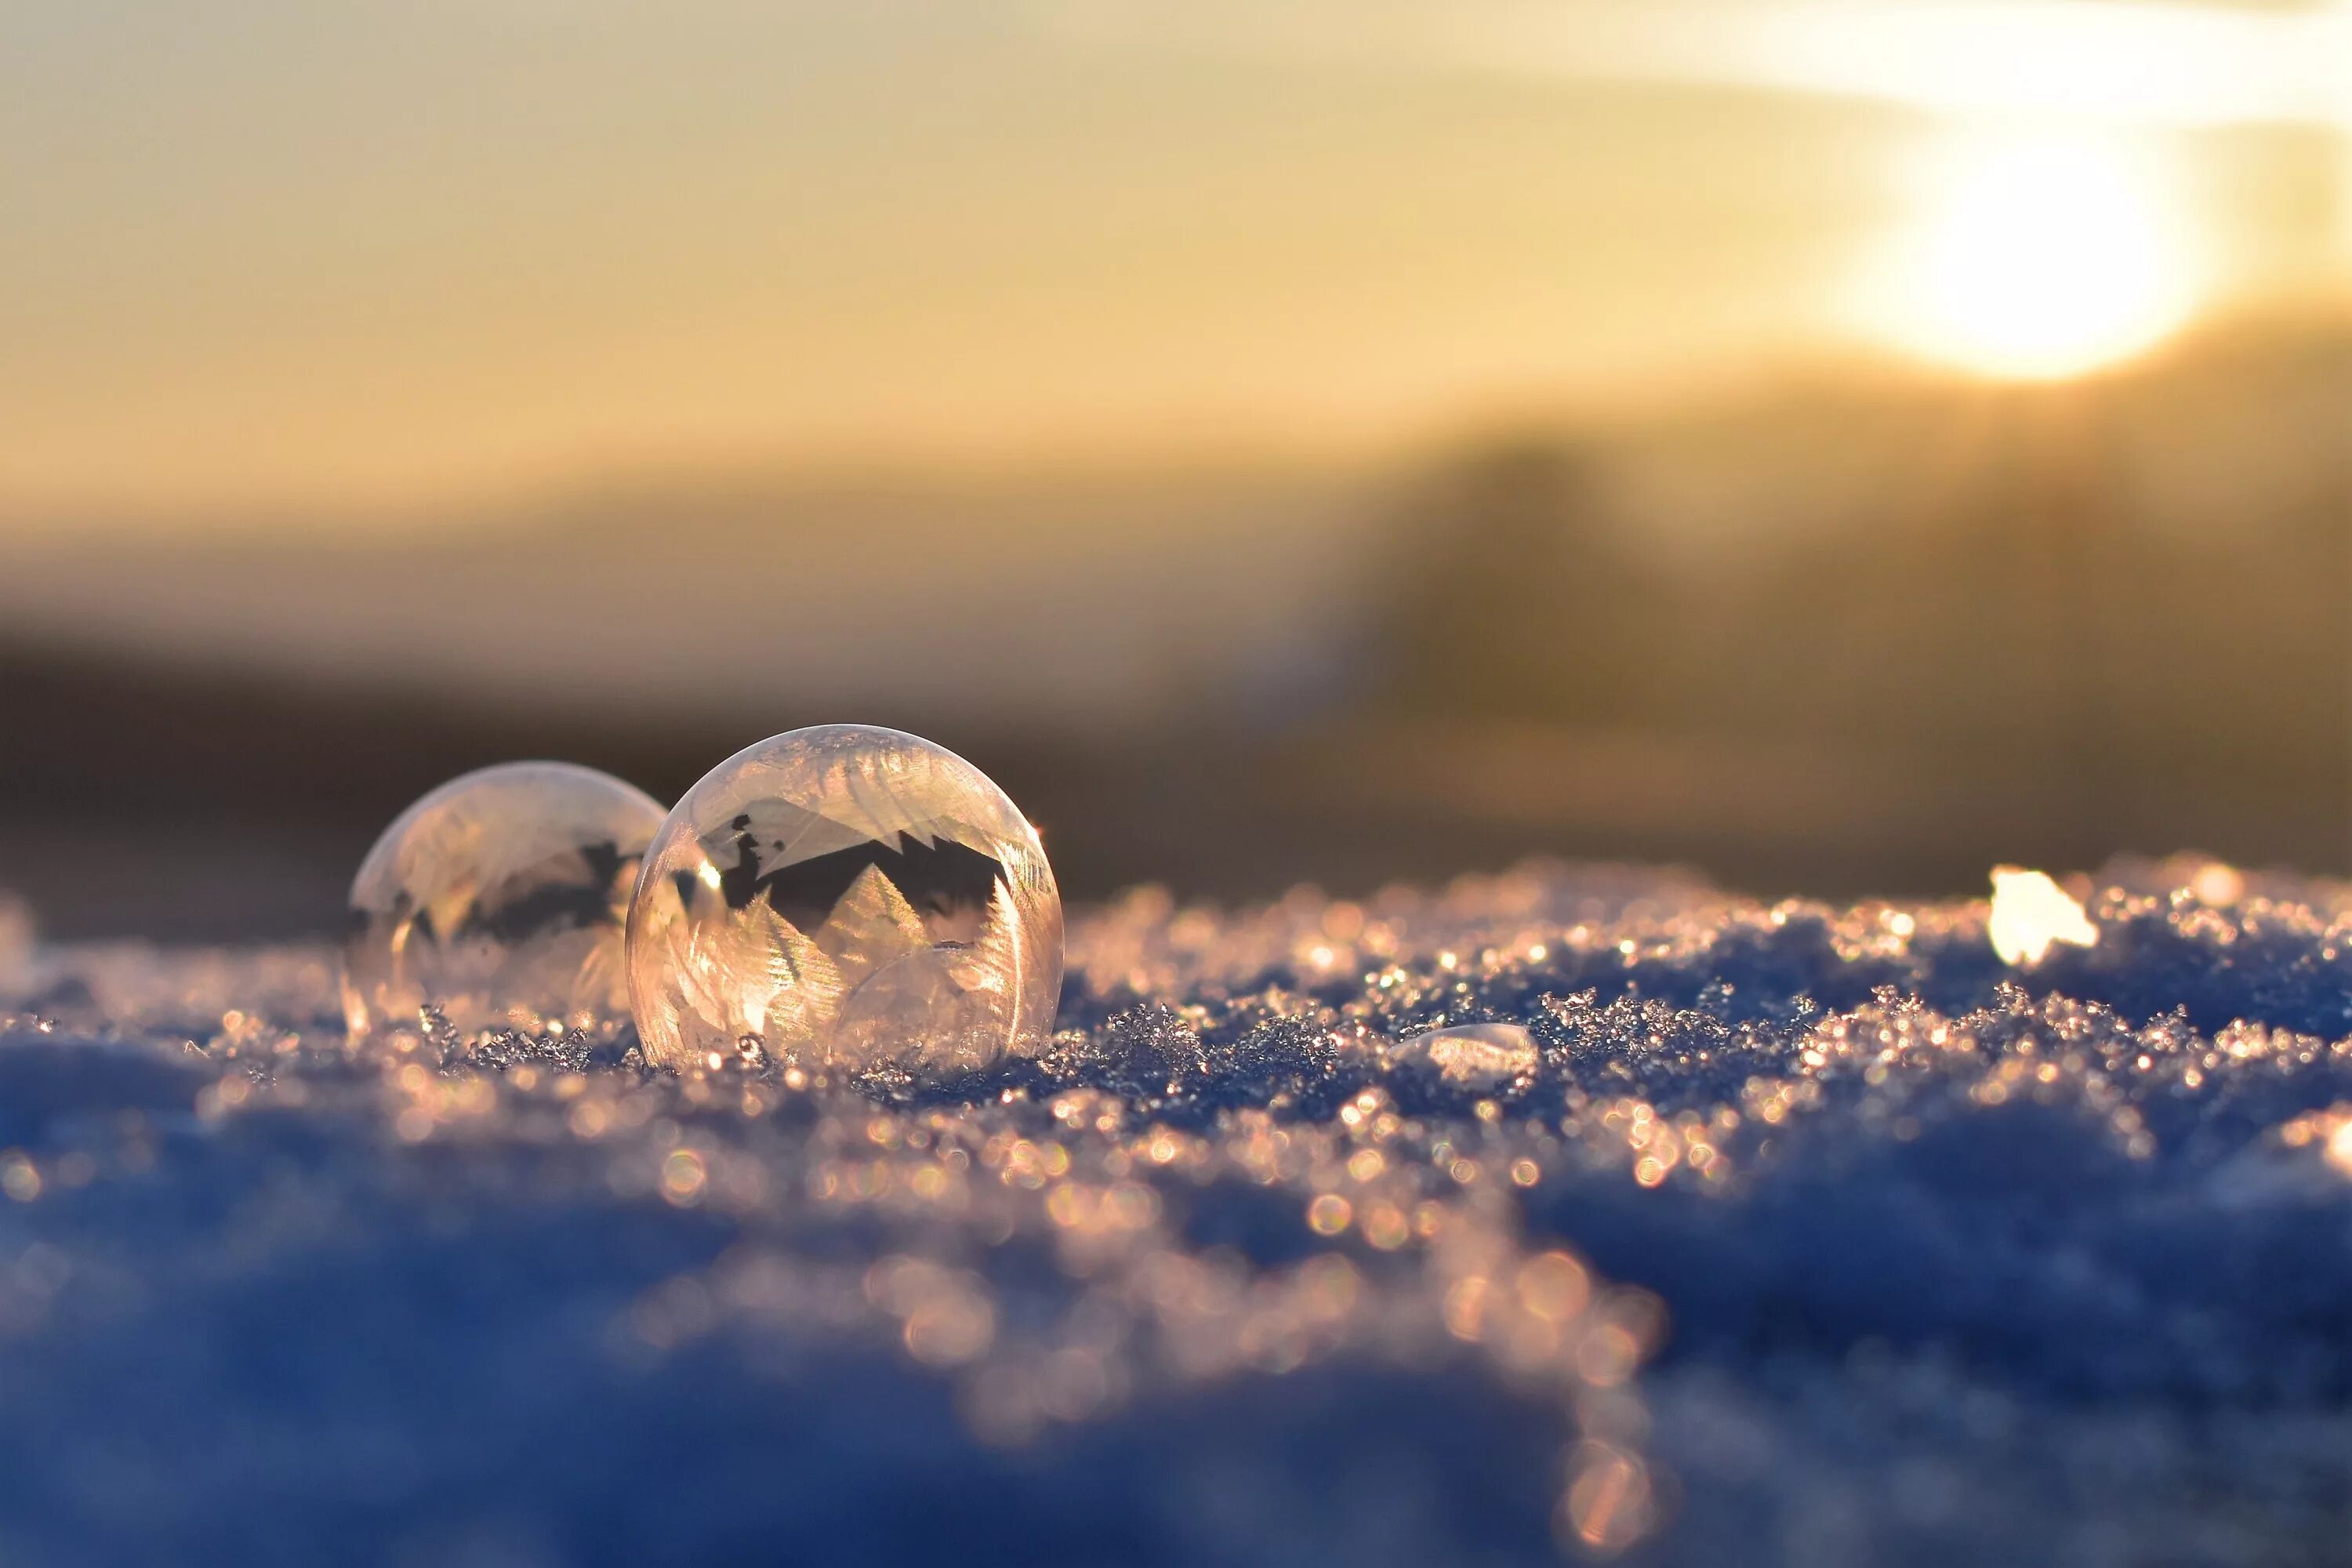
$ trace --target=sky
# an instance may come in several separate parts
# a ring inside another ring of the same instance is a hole
[[[2352,6],[2095,0],[674,0],[656,7],[604,0],[223,0],[202,7],[113,0],[14,0],[0,11],[0,521],[265,513],[341,518],[528,493],[610,475],[869,464],[1002,466],[1361,457],[1538,409],[1636,407],[1787,365],[1883,353],[1998,376],[2075,374],[2232,310],[2352,297]]]

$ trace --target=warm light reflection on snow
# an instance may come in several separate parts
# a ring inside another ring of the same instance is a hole
[[[2347,1179],[2352,1179],[2352,1105],[2339,1105],[2324,1111],[2315,1112],[2291,1121],[2280,1130],[2281,1142],[2291,1150],[2315,1147],[2333,1172]]]

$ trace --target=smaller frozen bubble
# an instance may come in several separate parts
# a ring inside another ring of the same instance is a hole
[[[462,775],[427,794],[401,815],[378,840],[360,868],[350,894],[342,989],[347,1025],[355,1037],[383,1027],[415,1027],[427,1004],[458,1029],[590,1023],[626,1009],[624,927],[641,859],[665,816],[658,803],[625,782],[583,766],[527,761]]]
[[[1034,1053],[1049,1040],[1063,976],[1063,918],[1056,886],[1035,832],[1003,792],[973,765],[930,742],[887,729],[837,724],[793,731],[751,746],[705,775],[673,810],[648,855],[628,923],[629,982],[640,1037],[649,1061],[681,1068],[757,1046],[762,1053],[806,1068],[856,1071],[887,1065],[936,1075],[986,1067],[1008,1052]]]

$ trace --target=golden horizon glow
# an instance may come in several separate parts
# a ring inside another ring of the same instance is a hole
[[[1948,146],[1922,170],[1920,214],[1896,243],[1874,309],[1880,332],[1914,353],[1964,371],[2001,379],[2052,380],[2082,374],[2144,353],[2187,324],[2198,305],[2198,279],[2184,216],[2150,150],[2130,142],[2069,129],[1967,138]]]
[[[1655,409],[1847,354],[1856,331],[1982,374],[2063,375],[2134,353],[2189,316],[2352,302],[2352,0],[2263,6],[2186,0],[1285,0],[1151,7],[1095,0],[961,7],[551,6],[530,3],[319,7],[252,0],[236,29],[163,9],[25,0],[0,10],[0,138],[44,155],[1,163],[0,530],[247,527],[393,530],[631,474],[898,468],[977,471],[1383,460],[1475,423]],[[2113,140],[2015,183],[1987,147],[1934,167],[1906,163],[1916,137],[2064,124]],[[1889,205],[1909,202],[1902,258],[1863,303],[1850,282],[1886,242]]]

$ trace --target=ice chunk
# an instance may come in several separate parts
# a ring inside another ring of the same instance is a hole
[[[2096,945],[2099,934],[2081,905],[2043,872],[2000,866],[1992,872],[1993,895],[1987,930],[1992,945],[2005,964],[2029,966],[2041,963],[2053,946],[2061,943],[2086,948]]]
[[[1445,1081],[1474,1091],[1486,1092],[1504,1087],[1516,1079],[1535,1071],[1540,1061],[1539,1048],[1531,1032],[1519,1025],[1489,1023],[1441,1028],[1401,1040],[1388,1056],[1391,1066],[1423,1064],[1434,1068]]]

